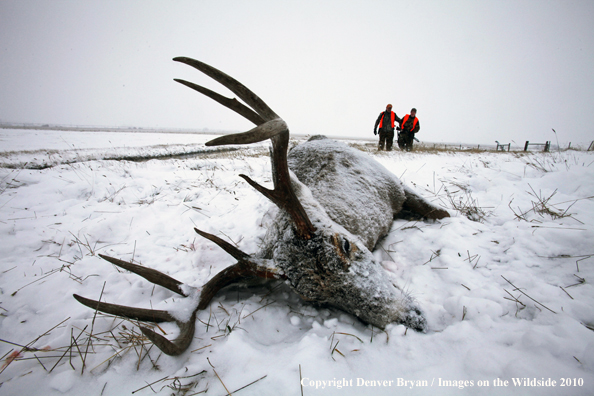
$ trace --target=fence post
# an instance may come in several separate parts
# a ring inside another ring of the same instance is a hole
[[[529,141],[526,141],[524,148],[524,151],[527,151],[528,149]]]
[[[508,152],[510,152],[511,143],[508,143]]]

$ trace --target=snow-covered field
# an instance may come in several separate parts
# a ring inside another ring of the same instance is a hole
[[[0,130],[0,395],[184,395],[201,394],[276,395],[447,394],[590,395],[594,390],[594,153],[571,151],[559,153],[374,153],[372,147],[357,143],[419,193],[449,210],[453,217],[434,223],[398,220],[375,252],[394,282],[409,291],[426,313],[430,330],[424,335],[394,324],[383,330],[367,326],[341,311],[313,306],[297,298],[284,284],[273,288],[231,289],[218,293],[208,310],[200,312],[194,342],[182,356],[168,357],[142,338],[135,323],[99,314],[73,300],[72,293],[123,305],[166,309],[182,303],[176,295],[133,274],[122,272],[96,255],[101,253],[153,267],[197,288],[234,260],[217,246],[194,233],[195,226],[238,245],[246,253],[256,252],[269,218],[266,214],[272,204],[236,175],[243,173],[265,184],[270,183],[270,164],[265,143],[226,152],[205,153],[205,135]],[[160,326],[170,339],[177,330],[171,323]]]

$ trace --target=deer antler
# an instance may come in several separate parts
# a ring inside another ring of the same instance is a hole
[[[74,294],[74,298],[82,304],[101,312],[126,318],[136,320],[155,323],[170,322],[176,322],[180,329],[180,333],[176,340],[170,341],[162,336],[147,328],[140,326],[142,333],[148,338],[160,349],[165,353],[171,355],[179,355],[188,347],[191,342],[195,328],[195,315],[196,311],[193,312],[189,321],[183,322],[176,319],[167,311],[137,308],[102,302],[90,299]],[[139,275],[143,277],[152,283],[166,288],[184,297],[189,296],[181,288],[182,283],[158,271],[111,257],[99,254],[100,257],[117,266]]]
[[[289,130],[285,122],[256,95],[242,84],[224,73],[202,62],[187,57],[179,57],[172,60],[189,65],[199,70],[223,85],[233,92],[251,108],[244,105],[235,99],[230,99],[208,89],[184,80],[176,79],[174,80],[193,89],[209,97],[236,112],[257,125],[253,130],[242,133],[227,135],[214,139],[206,143],[207,146],[256,143],[270,138],[272,142],[271,158],[274,189],[270,190],[257,183],[245,175],[240,175],[254,188],[268,198],[280,208],[288,212],[294,222],[298,235],[304,239],[310,239],[315,229],[298,199],[291,185],[290,176],[287,160],[289,137]]]
[[[195,330],[196,311],[205,309],[219,290],[234,283],[251,278],[278,279],[285,279],[285,275],[273,266],[269,266],[268,260],[255,259],[214,235],[195,229],[198,234],[216,243],[232,256],[237,259],[237,263],[221,271],[203,286],[200,292],[197,305],[193,311],[188,321],[180,321],[166,311],[131,307],[97,301],[74,294],[74,298],[83,305],[101,312],[140,321],[157,323],[168,322],[175,322],[180,329],[180,334],[175,340],[171,341],[149,329],[145,327],[139,326],[143,334],[153,342],[160,350],[169,355],[178,355],[184,352],[190,344]],[[100,254],[100,257],[119,267],[141,276],[152,283],[168,289],[184,297],[189,297],[189,293],[183,290],[182,283],[156,270],[134,264],[115,258]]]

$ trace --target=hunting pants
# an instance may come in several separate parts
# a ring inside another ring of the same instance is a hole
[[[414,133],[410,132],[401,132],[399,136],[399,147],[402,149],[406,151],[410,151],[413,149]],[[402,141],[402,145],[401,146],[400,141]]]
[[[378,148],[379,150],[383,150],[385,144],[387,152],[392,150],[394,135],[394,129],[392,128],[382,128],[379,132],[379,144]]]

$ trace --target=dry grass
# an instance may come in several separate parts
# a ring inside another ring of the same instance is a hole
[[[509,154],[510,152],[498,150],[498,151],[493,147],[482,146],[484,147],[482,149],[480,145],[473,146],[463,145],[449,145],[429,143],[418,143],[413,146],[413,152],[433,154],[444,153],[456,153],[460,152],[467,153],[486,153],[484,152],[494,153]],[[391,152],[383,151],[378,151],[378,142],[348,142],[348,145],[361,151],[376,154],[388,154]],[[393,152],[405,153],[404,151],[400,150],[396,144],[393,148]]]
[[[517,220],[531,222],[538,221],[529,217],[531,213],[536,215],[540,218],[547,216],[554,220],[566,218],[571,218],[581,224],[584,224],[572,215],[574,214],[568,212],[574,204],[581,199],[566,202],[554,203],[556,204],[551,203],[551,199],[556,195],[557,190],[553,191],[550,195],[546,196],[540,190],[536,192],[529,183],[530,191],[527,193],[535,199],[531,201],[532,207],[526,210],[522,210],[519,206],[516,211],[512,206],[513,200],[509,202],[508,206],[513,213]],[[558,205],[571,203],[564,209],[557,208]],[[587,197],[580,200],[593,199],[594,197]]]
[[[457,196],[450,192],[446,189],[448,201],[452,208],[458,211],[470,220],[482,223],[492,212],[487,211],[486,208],[480,206],[477,199],[473,197],[471,191],[464,191],[464,195],[459,195]]]

